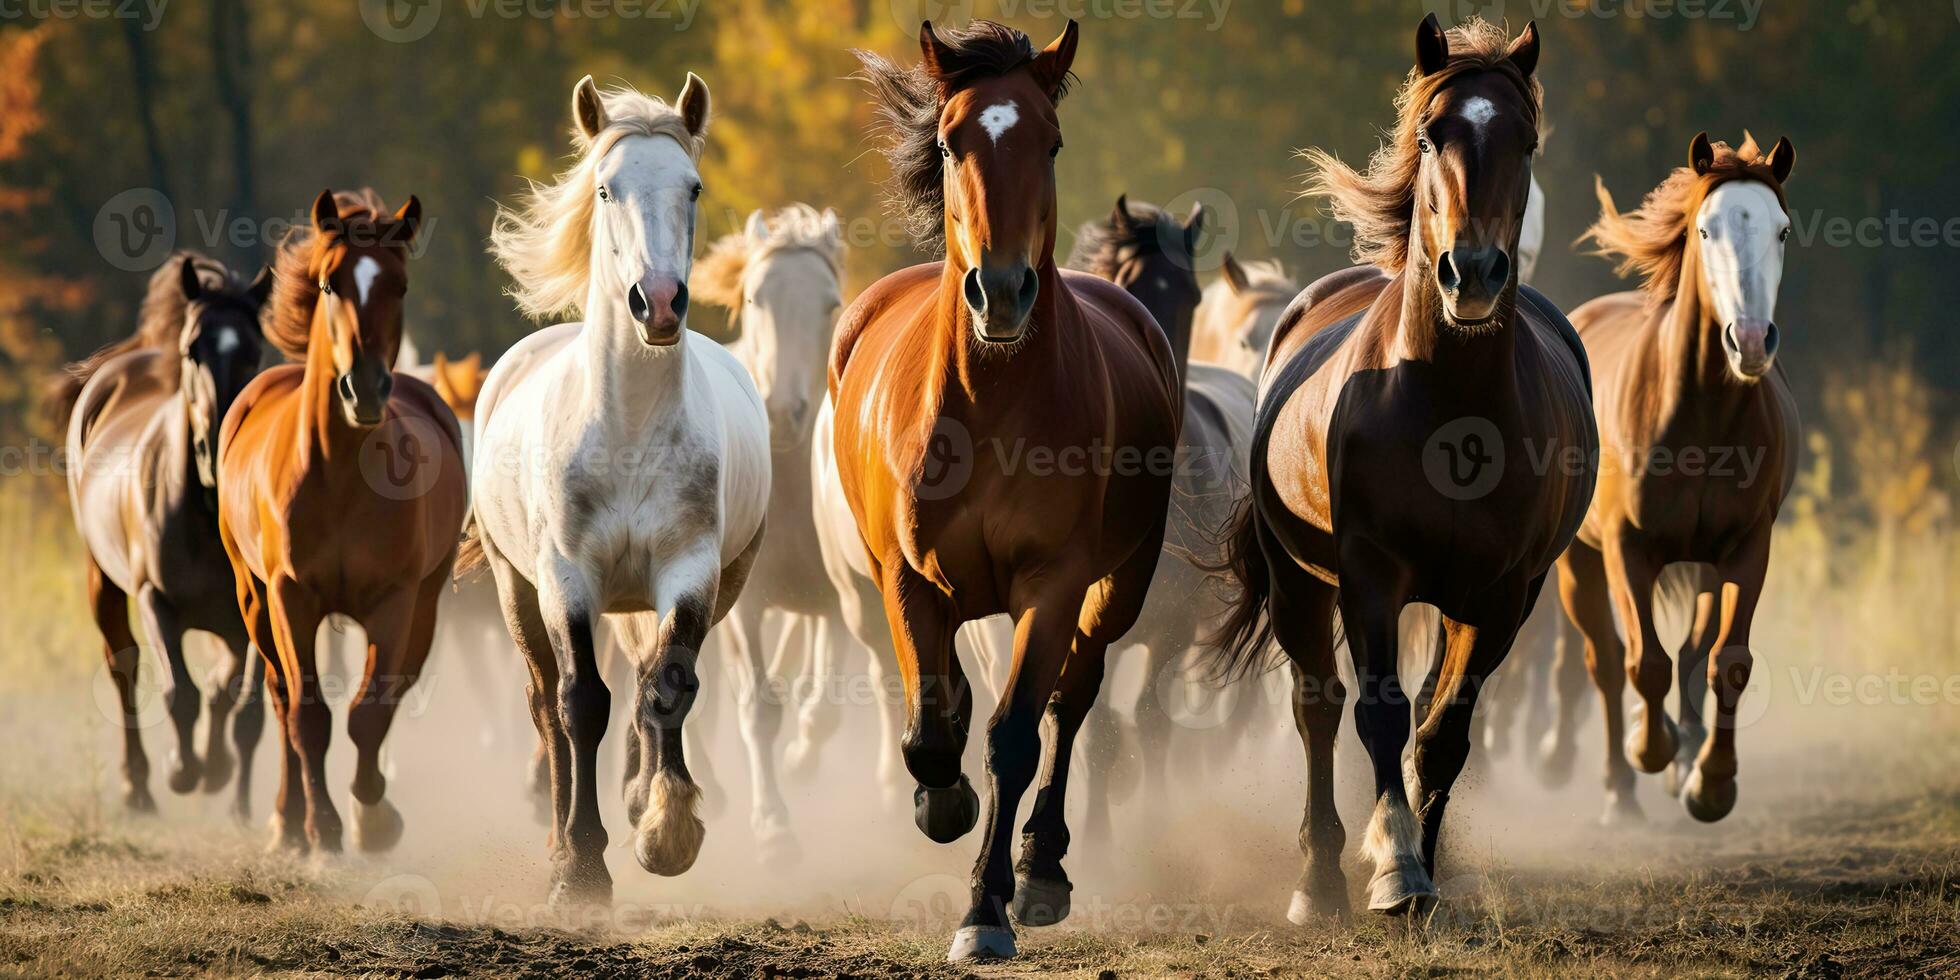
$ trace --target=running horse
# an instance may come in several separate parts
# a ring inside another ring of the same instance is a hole
[[[701,793],[685,762],[681,729],[701,687],[695,667],[705,636],[737,600],[761,543],[770,489],[769,425],[762,399],[736,356],[687,327],[688,287],[711,97],[705,83],[691,73],[674,105],[625,87],[601,92],[588,75],[575,85],[571,104],[579,161],[551,184],[534,186],[521,207],[499,209],[491,250],[513,278],[518,306],[535,317],[577,311],[585,319],[547,327],[520,340],[497,362],[478,401],[469,557],[486,560],[495,578],[507,627],[528,666],[530,711],[547,754],[552,806],[552,903],[562,905],[609,903],[613,884],[604,860],[608,838],[598,809],[597,754],[609,721],[611,694],[600,671],[594,634],[602,618],[634,667],[624,792],[637,861],[648,873],[671,876],[686,872],[699,854],[706,828],[696,812]]]
[[[124,730],[124,803],[132,812],[154,811],[135,700],[139,650],[129,629],[128,604],[135,599],[146,640],[163,666],[162,698],[177,737],[168,784],[177,793],[221,790],[234,767],[224,739],[228,717],[236,710],[231,737],[240,770],[233,811],[242,821],[249,812],[251,761],[264,725],[259,672],[236,604],[232,573],[217,534],[215,436],[229,406],[259,370],[262,346],[260,314],[273,280],[267,268],[248,286],[211,258],[183,251],[154,272],[141,308],[139,331],[65,370],[50,395],[50,412],[67,431],[69,496],[86,551],[91,605],[120,703]],[[227,652],[211,679],[210,720],[202,759],[193,744],[200,696],[186,666],[182,642],[189,630],[214,634]]]
[[[916,781],[915,822],[935,842],[950,843],[974,827],[980,802],[960,767],[973,699],[953,646],[962,622],[1006,612],[1016,620],[1012,666],[985,740],[990,802],[969,908],[950,946],[949,960],[1015,954],[1012,917],[1028,927],[1058,922],[1070,911],[1064,797],[1074,739],[1102,684],[1106,648],[1121,639],[1140,614],[1161,546],[1182,403],[1175,358],[1162,331],[1136,299],[1106,280],[1057,268],[1055,158],[1063,148],[1056,107],[1067,87],[1079,29],[1072,20],[1055,42],[1037,52],[1024,33],[978,20],[962,31],[919,30],[922,64],[906,69],[868,52],[857,53],[886,123],[892,197],[927,248],[944,248],[945,260],[907,268],[875,283],[846,310],[830,357],[835,453],[841,484],[880,590],[906,690],[905,764]],[[1042,780],[1017,864],[1011,863],[1012,821],[1039,764]],[[1044,759],[1040,732],[1044,714],[1052,726]]]
[[[435,629],[437,604],[448,580],[466,507],[466,488],[457,421],[430,385],[393,371],[401,338],[409,249],[422,217],[414,196],[391,214],[371,191],[321,193],[312,206],[310,225],[295,230],[279,247],[266,337],[293,362],[269,368],[244,389],[226,416],[218,443],[219,530],[235,576],[238,605],[254,644],[268,660],[267,687],[283,733],[282,781],[272,822],[273,846],[331,854],[341,849],[342,824],[325,782],[331,718],[316,666],[316,634],[324,618],[337,613],[361,624],[367,642],[365,671],[348,707],[347,730],[357,754],[352,788],[355,845],[372,853],[393,847],[403,830],[402,816],[386,798],[379,753],[405,692],[421,673]]]
[[[1788,381],[1777,361],[1776,303],[1791,226],[1784,188],[1794,166],[1794,149],[1783,138],[1765,156],[1752,138],[1734,149],[1701,133],[1691,142],[1688,162],[1649,194],[1637,211],[1620,214],[1602,181],[1597,188],[1602,214],[1588,233],[1602,254],[1619,257],[1619,274],[1640,273],[1642,289],[1600,297],[1578,308],[1571,317],[1598,371],[1599,434],[1604,453],[1597,494],[1579,536],[1559,563],[1561,599],[1584,638],[1587,663],[1602,700],[1607,737],[1606,820],[1639,819],[1633,772],[1669,772],[1668,786],[1695,819],[1715,822],[1731,812],[1736,800],[1735,710],[1752,671],[1751,625],[1767,571],[1773,525],[1798,471],[1800,421]],[[1691,605],[1692,626],[1672,666],[1656,632],[1656,585],[1663,595]],[[1639,698],[1621,757],[1623,687],[1630,676]],[[1666,714],[1664,701],[1676,668],[1680,677],[1679,725]],[[1570,695],[1560,698],[1562,719],[1576,708]],[[1623,647],[1614,626],[1615,611],[1628,637]],[[1713,719],[1703,713],[1712,687]]]
[[[1288,916],[1296,923],[1349,913],[1340,860],[1345,835],[1333,804],[1332,750],[1347,694],[1334,661],[1336,610],[1355,662],[1356,728],[1372,762],[1376,800],[1361,850],[1374,864],[1367,907],[1398,915],[1436,898],[1435,860],[1446,804],[1470,750],[1471,723],[1479,689],[1503,660],[1554,562],[1575,534],[1592,493],[1594,433],[1586,356],[1559,310],[1517,279],[1515,263],[1543,97],[1533,73],[1541,50],[1535,24],[1512,41],[1500,28],[1474,18],[1445,34],[1431,14],[1416,32],[1417,63],[1397,96],[1398,122],[1365,171],[1357,172],[1321,150],[1308,154],[1317,171],[1308,191],[1331,198],[1335,216],[1354,225],[1359,265],[1310,284],[1281,317],[1264,370],[1252,452],[1250,498],[1229,533],[1227,562],[1239,595],[1220,637],[1224,664],[1239,670],[1259,662],[1274,636],[1292,664],[1295,721],[1308,758],[1309,791],[1300,840],[1307,861]],[[1424,682],[1426,710],[1414,711],[1397,675],[1398,618],[1408,603],[1426,603],[1441,611],[1446,646]],[[1407,777],[1402,756],[1416,722]]]

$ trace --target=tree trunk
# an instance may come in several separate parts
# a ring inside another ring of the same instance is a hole
[[[174,202],[168,179],[164,152],[155,114],[155,70],[144,29],[137,18],[122,18],[123,33],[130,58],[133,83],[149,167],[151,188]]]
[[[247,6],[237,0],[215,0],[211,10],[210,40],[217,98],[230,127],[232,184],[230,203],[233,217],[257,221],[254,129],[251,110],[251,88],[245,81],[251,77],[251,54]],[[222,253],[226,262],[248,277],[256,271],[246,267],[265,243],[227,241]]]

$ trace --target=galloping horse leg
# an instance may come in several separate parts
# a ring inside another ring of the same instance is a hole
[[[1679,683],[1677,717],[1678,744],[1675,760],[1665,773],[1665,786],[1669,794],[1678,796],[1689,775],[1707,734],[1703,712],[1712,655],[1720,622],[1716,614],[1716,592],[1720,584],[1711,566],[1692,565],[1694,599],[1692,625],[1676,655],[1677,678]]]
[[[598,807],[597,754],[608,723],[611,697],[598,665],[594,634],[596,615],[595,604],[582,588],[583,573],[571,560],[546,555],[538,560],[538,607],[557,665],[558,685],[546,695],[555,698],[555,708],[570,748],[569,766],[561,768],[558,757],[553,759],[554,795],[566,794],[568,805],[559,812],[562,845],[566,850],[566,862],[551,898],[553,904],[610,903],[612,883],[603,858],[608,839]]]
[[[1365,553],[1342,559],[1341,612],[1353,658],[1359,697],[1355,713],[1357,732],[1371,758],[1377,801],[1364,838],[1363,852],[1375,865],[1369,896],[1369,909],[1399,915],[1410,911],[1419,901],[1434,898],[1437,893],[1421,859],[1421,829],[1407,796],[1401,757],[1411,730],[1411,706],[1398,677],[1399,614],[1406,601],[1405,576],[1388,556]]]
[[[1062,864],[1072,839],[1066,824],[1066,795],[1073,744],[1086,716],[1094,709],[1106,671],[1107,645],[1079,633],[1047,707],[1048,737],[1035,803],[1024,827],[1012,908],[1013,918],[1025,926],[1038,927],[1058,923],[1069,915],[1072,885]],[[1108,798],[1094,792],[1100,782],[1091,771],[1088,828],[1091,838],[1108,845]],[[1109,714],[1105,705],[1100,714]]]
[[[1086,590],[1076,586],[1045,583],[1046,588],[1036,596],[1017,583],[1014,605],[1022,610],[1018,618],[1013,658],[1003,695],[988,723],[986,757],[989,790],[986,825],[974,871],[974,901],[956,933],[947,958],[955,961],[977,956],[1012,956],[1015,952],[1013,932],[1008,919],[1009,904],[1014,900],[1016,886],[1012,857],[1014,815],[1041,762],[1041,720],[1075,642]]]
[[[124,742],[123,797],[126,808],[133,812],[152,813],[156,806],[148,787],[149,763],[141,742],[141,725],[135,691],[139,665],[139,650],[129,627],[126,594],[105,576],[94,560],[89,559],[87,571],[92,613],[105,644],[105,662],[119,699]]]
[[[1144,681],[1133,709],[1133,715],[1141,772],[1139,778],[1145,800],[1154,803],[1162,800],[1167,787],[1167,770],[1175,733],[1173,719],[1165,700],[1175,692],[1182,696],[1191,680],[1186,670],[1185,655],[1198,635],[1195,619],[1180,616],[1179,625],[1168,638],[1152,637],[1146,648]],[[1183,628],[1187,622],[1192,631],[1187,634]]]
[[[205,793],[214,793],[222,789],[230,780],[235,762],[225,739],[233,711],[239,706],[249,655],[249,642],[242,627],[217,636],[224,649],[224,656],[206,677],[211,692],[207,705],[209,719],[202,756],[202,788]]]
[[[1294,925],[1306,925],[1320,917],[1344,921],[1351,915],[1346,882],[1340,863],[1346,835],[1334,801],[1334,753],[1347,695],[1338,674],[1333,633],[1337,591],[1284,559],[1272,565],[1271,612],[1275,635],[1291,663],[1293,720],[1307,758],[1308,794],[1298,838],[1305,863],[1286,916]]]
[[[538,740],[530,770],[531,787],[549,829],[547,845],[552,868],[553,895],[568,863],[566,818],[570,808],[570,745],[556,702],[560,674],[539,607],[537,590],[497,553],[487,538],[483,544],[497,585],[501,607],[510,637],[523,657],[530,674],[526,689],[527,702]]]
[[[1572,777],[1577,756],[1578,727],[1585,704],[1585,690],[1593,676],[1588,641],[1571,616],[1561,610],[1552,613],[1554,637],[1552,661],[1543,680],[1549,688],[1541,700],[1535,696],[1529,718],[1542,719],[1541,704],[1553,708],[1548,722],[1531,724],[1527,731],[1544,730],[1537,747],[1537,771],[1540,781],[1549,788],[1562,788]],[[1618,714],[1618,685],[1617,681],[1612,694],[1614,715]],[[1559,572],[1561,598],[1565,593],[1567,575]],[[1607,631],[1612,631],[1610,608],[1605,613]],[[1609,740],[1609,745],[1618,745],[1619,737],[1617,730]],[[1598,553],[1593,551],[1591,561],[1598,562]],[[1599,587],[1604,591],[1603,568]],[[1616,661],[1620,655],[1616,649],[1612,654]],[[1575,543],[1574,548],[1585,547]]]
[[[304,832],[305,810],[301,763],[291,735],[291,708],[288,683],[275,639],[276,631],[265,584],[255,580],[240,583],[241,608],[253,649],[258,652],[263,663],[262,674],[268,699],[272,707],[280,753],[281,777],[270,820],[271,836],[268,849],[302,851],[307,847]]]
[[[961,768],[972,708],[972,691],[954,651],[955,624],[949,606],[936,587],[901,564],[886,572],[883,593],[895,652],[905,683],[907,719],[900,750],[916,785],[914,796],[915,823],[926,836],[937,843],[950,843],[971,830],[979,818],[979,799]]]
[[[1666,713],[1665,697],[1672,684],[1674,670],[1659,639],[1654,612],[1655,589],[1662,567],[1637,546],[1629,548],[1625,542],[1609,538],[1605,554],[1607,577],[1629,639],[1625,656],[1627,672],[1640,699],[1624,748],[1629,761],[1642,772],[1659,773],[1674,760],[1676,738],[1673,723]]]
[[[738,603],[726,623],[731,628],[724,632],[738,661],[741,680],[735,695],[742,708],[738,724],[749,762],[752,808],[750,820],[757,845],[757,858],[766,864],[793,857],[796,845],[789,832],[787,808],[780,789],[776,765],[775,745],[784,715],[780,692],[771,688],[771,673],[763,656],[763,603],[758,598]],[[794,631],[794,623],[787,622],[781,627],[785,639]]]
[[[1472,723],[1480,690],[1503,661],[1543,585],[1543,576],[1528,583],[1522,596],[1512,594],[1489,597],[1482,612],[1487,626],[1444,618],[1446,644],[1431,710],[1416,732],[1412,763],[1418,817],[1421,821],[1424,869],[1435,880],[1436,852],[1449,795],[1470,754]]]
[[[170,753],[171,769],[167,782],[173,793],[184,794],[195,790],[202,778],[202,764],[195,747],[195,726],[201,710],[200,695],[186,665],[183,648],[184,629],[174,606],[155,586],[145,584],[136,593],[137,605],[146,633],[160,660],[164,680],[163,699],[173,724],[178,745]]]
[[[1601,820],[1605,824],[1645,819],[1637,800],[1633,769],[1617,748],[1621,743],[1623,727],[1622,701],[1625,682],[1625,663],[1611,608],[1611,595],[1602,553],[1576,540],[1558,562],[1561,600],[1570,621],[1583,636],[1585,662],[1600,697],[1605,733],[1605,806]],[[1561,693],[1561,730],[1569,730],[1577,706]]]
[[[341,849],[342,825],[326,782],[326,755],[331,739],[331,713],[320,686],[315,659],[316,637],[324,615],[312,593],[294,579],[280,578],[268,584],[267,594],[276,647],[280,655],[285,692],[285,721],[289,741],[298,756],[306,807],[306,833],[309,846],[318,853],[338,853]]]
[[[231,728],[232,747],[236,757],[238,771],[233,806],[234,817],[242,826],[249,820],[251,807],[251,790],[253,761],[263,730],[266,713],[266,665],[256,646],[246,639],[237,646],[236,665],[242,675]]]
[[[793,617],[806,632],[809,655],[806,674],[813,681],[797,702],[795,733],[784,752],[784,761],[794,771],[817,765],[822,747],[834,738],[843,720],[842,700],[838,695],[842,685],[839,669],[844,638],[840,627],[832,616],[817,614]]]
[[[1136,778],[1123,778],[1119,770],[1132,768],[1123,761],[1124,739],[1121,723],[1114,705],[1092,694],[1088,697],[1088,716],[1080,724],[1082,748],[1088,763],[1084,781],[1085,792],[1084,827],[1089,836],[1107,842],[1112,836],[1111,809],[1115,798],[1126,796],[1135,790]],[[1044,771],[1041,786],[1037,792],[1036,807],[1039,812],[1051,775]],[[1107,671],[1107,664],[1096,669],[1097,691]],[[1049,724],[1059,725],[1055,705],[1051,705]],[[1079,676],[1063,686],[1081,683],[1083,679]],[[1026,859],[1027,843],[1023,842],[1023,863]],[[1089,673],[1086,669],[1077,668],[1078,675]],[[1050,742],[1049,750],[1052,757],[1053,746]]]
[[[1736,708],[1752,672],[1753,656],[1749,646],[1753,616],[1765,580],[1770,549],[1771,530],[1766,524],[1718,566],[1721,628],[1708,669],[1708,679],[1716,704],[1715,722],[1682,789],[1681,798],[1688,812],[1699,821],[1710,822],[1722,819],[1732,810],[1737,799],[1735,742]]]
[[[397,809],[384,798],[386,782],[379,765],[380,748],[408,691],[419,678],[433,643],[438,605],[449,578],[447,562],[415,589],[399,589],[367,617],[368,655],[362,679],[348,710],[347,731],[358,755],[352,787],[355,845],[365,852],[376,853],[390,849],[399,841],[404,823]]]

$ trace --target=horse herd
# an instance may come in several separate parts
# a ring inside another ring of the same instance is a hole
[[[421,672],[445,604],[489,588],[449,583],[487,565],[504,625],[526,664],[555,903],[610,900],[596,758],[612,712],[605,635],[628,663],[625,796],[638,863],[660,876],[687,871],[705,836],[683,736],[705,638],[722,620],[751,691],[771,669],[760,624],[775,609],[828,673],[861,646],[878,684],[896,663],[903,705],[881,698],[886,783],[908,773],[917,827],[940,843],[983,827],[970,900],[948,958],[1014,955],[1014,924],[1045,926],[1068,915],[1066,792],[1078,732],[1094,756],[1114,738],[1097,702],[1111,645],[1144,642],[1157,677],[1194,649],[1222,675],[1287,663],[1309,779],[1292,921],[1350,915],[1332,773],[1335,732],[1350,700],[1374,778],[1367,908],[1402,914],[1435,899],[1436,848],[1449,795],[1470,751],[1479,693],[1512,646],[1553,569],[1606,716],[1608,816],[1634,817],[1633,771],[1662,772],[1696,819],[1719,820],[1736,804],[1735,718],[1774,519],[1794,473],[1797,415],[1774,354],[1792,148],[1692,141],[1689,160],[1627,214],[1604,191],[1592,240],[1645,282],[1565,314],[1522,280],[1542,234],[1531,171],[1540,131],[1539,37],[1474,20],[1447,31],[1427,18],[1382,148],[1362,170],[1315,150],[1310,188],[1357,230],[1357,265],[1299,290],[1275,268],[1235,260],[1201,294],[1193,269],[1204,220],[1122,200],[1059,267],[1056,168],[1077,25],[1044,48],[996,23],[921,32],[917,65],[857,54],[882,118],[892,206],[934,261],[888,275],[845,304],[837,216],[800,205],[761,214],[693,262],[710,92],[693,74],[674,103],[581,79],[572,95],[576,165],[499,212],[490,244],[528,315],[580,317],[525,336],[484,375],[473,361],[405,371],[402,309],[420,203],[388,208],[372,192],[325,193],[255,281],[186,253],[153,276],[137,333],[70,368],[51,398],[68,434],[70,499],[89,557],[89,595],[126,716],[125,802],[153,809],[136,714],[130,603],[165,667],[173,791],[222,788],[236,769],[240,817],[267,696],[282,748],[274,846],[337,852],[343,825],[324,778],[331,714],[321,690],[316,631],[329,615],[359,622],[368,650],[346,723],[357,752],[350,831],[360,849],[386,850],[403,832],[378,755],[404,690]],[[789,846],[774,749],[782,706],[751,693],[742,716],[763,853]],[[969,629],[969,646],[1006,667],[984,735],[985,797],[961,770],[975,699],[954,639],[964,625],[1003,615],[1012,639]],[[1655,589],[1666,567],[1694,610],[1675,718],[1664,707],[1674,671],[1655,631]],[[1417,602],[1440,612],[1428,675],[1410,698],[1398,678],[1402,610]],[[180,646],[193,629],[224,641],[204,748],[192,743],[200,706]],[[1135,709],[1150,778],[1160,781],[1169,722],[1148,688]],[[742,336],[725,347],[687,329],[690,296],[729,308]],[[833,725],[811,699],[787,758],[799,766]],[[1086,772],[1093,831],[1107,828],[1108,751]],[[1754,454],[1750,479],[1685,460],[1720,451]],[[1570,696],[1541,764],[1569,766]],[[1016,811],[1031,785],[1037,792],[1013,861]],[[1355,692],[1337,674],[1335,649],[1344,634]],[[1629,728],[1619,705],[1628,678],[1640,697]]]

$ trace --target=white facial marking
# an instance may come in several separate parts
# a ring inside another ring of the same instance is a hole
[[[215,343],[217,352],[221,355],[227,355],[237,350],[240,345],[240,341],[236,332],[233,328],[225,327],[218,332]]]
[[[363,256],[357,261],[354,271],[357,293],[357,304],[365,309],[373,282],[381,271],[378,261],[370,256]]]
[[[1477,96],[1469,99],[1465,104],[1461,113],[1464,119],[1472,125],[1478,145],[1482,146],[1486,139],[1486,127],[1496,113],[1496,107],[1487,98]]]
[[[1784,262],[1784,245],[1780,237],[1790,223],[1773,191],[1758,181],[1730,181],[1710,192],[1696,218],[1697,231],[1705,236],[1701,242],[1703,273],[1720,322],[1726,325],[1745,317],[1773,322]]]
[[[1012,127],[1019,121],[1018,107],[1014,101],[1007,101],[992,106],[984,110],[979,117],[979,121],[994,144]]]

